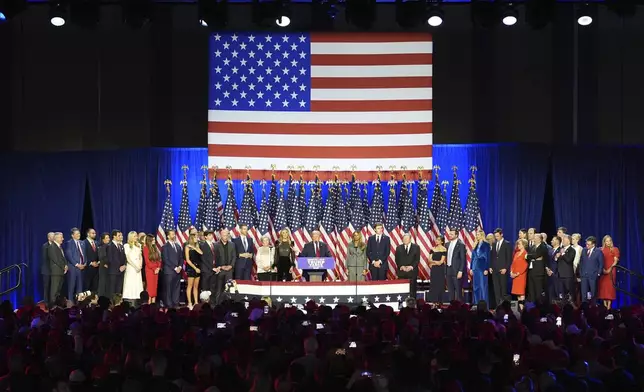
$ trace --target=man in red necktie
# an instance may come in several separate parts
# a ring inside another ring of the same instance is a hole
[[[201,242],[200,245],[203,254],[201,258],[201,264],[199,267],[201,271],[200,288],[201,292],[206,291],[214,292],[215,279],[213,277],[217,271],[215,263],[215,248],[214,231],[205,231],[204,233],[205,241]],[[216,296],[211,295],[211,300],[214,300]]]

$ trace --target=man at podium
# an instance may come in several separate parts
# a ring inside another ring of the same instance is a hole
[[[299,257],[317,257],[321,258],[328,257],[332,257],[327,244],[321,241],[320,242],[321,233],[315,229],[311,234],[312,241],[305,244]],[[314,272],[323,272],[322,281],[325,281],[326,275],[326,270],[308,270]],[[304,271],[303,275],[306,281],[310,281],[308,273]]]

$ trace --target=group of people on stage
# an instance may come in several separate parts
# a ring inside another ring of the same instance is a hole
[[[65,278],[67,283],[67,298],[72,300],[79,293],[89,290],[108,297],[119,294],[126,300],[139,300],[145,287],[151,302],[156,302],[159,289],[159,278],[163,277],[163,304],[172,308],[179,304],[180,280],[185,277],[187,306],[198,304],[200,292],[209,291],[213,301],[219,301],[228,281],[233,279],[250,280],[255,266],[259,281],[289,281],[296,277],[296,257],[331,257],[329,246],[323,242],[319,231],[313,231],[309,242],[297,253],[289,229],[283,229],[274,244],[269,236],[261,237],[261,244],[255,245],[246,225],[240,225],[238,236],[232,240],[228,230],[222,229],[216,241],[213,231],[200,232],[192,228],[184,245],[179,244],[175,231],[167,231],[165,244],[159,250],[154,235],[130,231],[124,245],[122,232],[103,233],[98,240],[95,229],[88,229],[84,240],[77,228],[71,229],[71,239],[65,242],[62,233],[48,233],[42,252],[43,293],[46,302],[52,303],[61,292]],[[548,246],[546,233],[536,233],[535,229],[520,229],[518,241],[510,243],[499,228],[487,236],[481,229],[477,232],[471,255],[472,302],[483,301],[499,304],[513,294],[521,303],[528,301],[573,299],[579,289],[582,301],[601,299],[608,308],[616,297],[614,285],[615,267],[619,261],[619,249],[614,246],[610,236],[605,236],[599,249],[595,237],[587,237],[584,250],[580,244],[580,234],[568,235],[566,228],[560,227]],[[359,231],[354,232],[346,250],[346,272],[349,281],[362,281],[368,275],[375,281],[391,278],[410,279],[410,296],[415,297],[421,251],[408,232],[402,235],[402,243],[395,250],[396,271],[390,271],[388,259],[391,251],[391,240],[383,231],[383,225],[379,223],[374,226],[375,233],[365,241]],[[448,231],[448,238],[437,237],[429,261],[431,285],[426,300],[433,302],[443,302],[446,288],[449,300],[462,300],[466,268],[467,250],[456,231]]]
[[[581,235],[576,233],[569,236],[565,227],[559,227],[556,234],[547,245],[547,233],[537,233],[534,228],[520,230],[517,239],[513,244],[506,240],[501,229],[496,229],[493,234],[486,236],[482,230],[477,232],[476,243],[472,250],[471,260],[473,303],[483,300],[487,302],[490,294],[494,297],[494,303],[498,304],[508,299],[510,294],[517,298],[521,308],[526,300],[530,302],[549,301],[575,301],[588,302],[600,299],[608,309],[616,298],[615,279],[616,273],[615,266],[619,263],[620,253],[609,235],[603,237],[600,249],[594,236],[586,237],[584,248],[580,245]]]

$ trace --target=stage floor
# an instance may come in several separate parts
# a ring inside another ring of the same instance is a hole
[[[243,281],[237,280],[238,293],[246,300],[263,297],[270,297],[273,304],[279,306],[287,303],[293,305],[303,305],[312,300],[319,304],[334,306],[338,304],[359,305],[365,302],[372,302],[377,306],[383,304],[397,308],[400,301],[404,301],[408,297],[410,288],[408,280],[395,280],[371,282],[273,282]]]

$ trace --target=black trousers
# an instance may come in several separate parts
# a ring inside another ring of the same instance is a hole
[[[259,281],[275,281],[276,279],[276,273],[268,272],[264,272],[262,273],[258,273],[257,276]]]
[[[180,299],[180,293],[181,273],[172,273],[163,275],[164,285],[164,306],[169,308],[178,306]]]
[[[398,275],[400,279],[409,279],[410,287],[410,291],[409,296],[412,298],[416,299],[417,287],[417,272],[415,273],[406,273],[399,271]]]
[[[491,273],[493,284],[494,296],[495,302],[495,306],[499,305],[508,298],[507,281],[508,283],[508,274],[501,274],[499,270],[493,270],[492,275]]]
[[[43,301],[48,304],[50,303],[51,299],[50,300],[51,290],[51,276],[49,275],[44,275],[43,273],[42,278],[43,287],[42,289],[43,297]]]
[[[572,300],[575,294],[575,277],[559,277],[559,286],[560,292],[563,296],[564,299],[569,299],[569,295]]]
[[[98,292],[98,288],[99,284],[98,282],[99,278],[99,273],[98,271],[100,267],[93,267],[88,263],[84,271],[83,278],[84,279],[83,286],[84,286],[82,291],[88,290],[94,293]]]
[[[64,280],[64,275],[53,275],[49,278],[51,278],[50,283],[50,302],[54,302],[56,300],[57,296],[61,294],[62,289]]]
[[[371,280],[376,281],[378,281],[387,280],[388,264],[387,260],[383,260],[381,265],[380,268],[376,268],[371,264],[369,264],[369,269],[371,276]]]
[[[213,292],[214,286],[214,279],[212,271],[208,271],[204,274],[204,269],[201,269],[201,273],[199,285],[200,285],[200,291],[209,291]]]
[[[462,279],[457,278],[457,276],[453,275],[446,276],[447,286],[450,301],[454,300],[461,301],[462,299]]]
[[[123,278],[124,276],[122,272],[121,274],[117,275],[109,274],[109,278],[108,292],[110,300],[116,294],[122,294],[123,290]]]
[[[223,293],[225,289],[226,283],[228,280],[232,279],[233,275],[233,271],[225,271],[221,270],[219,274],[216,274],[214,278],[215,280],[215,289],[213,293],[212,293],[215,297],[215,303],[218,304],[223,301]]]
[[[528,294],[527,298],[529,302],[537,303],[543,298],[546,278],[546,275],[538,275],[529,271],[528,272],[528,277],[527,288]]]

